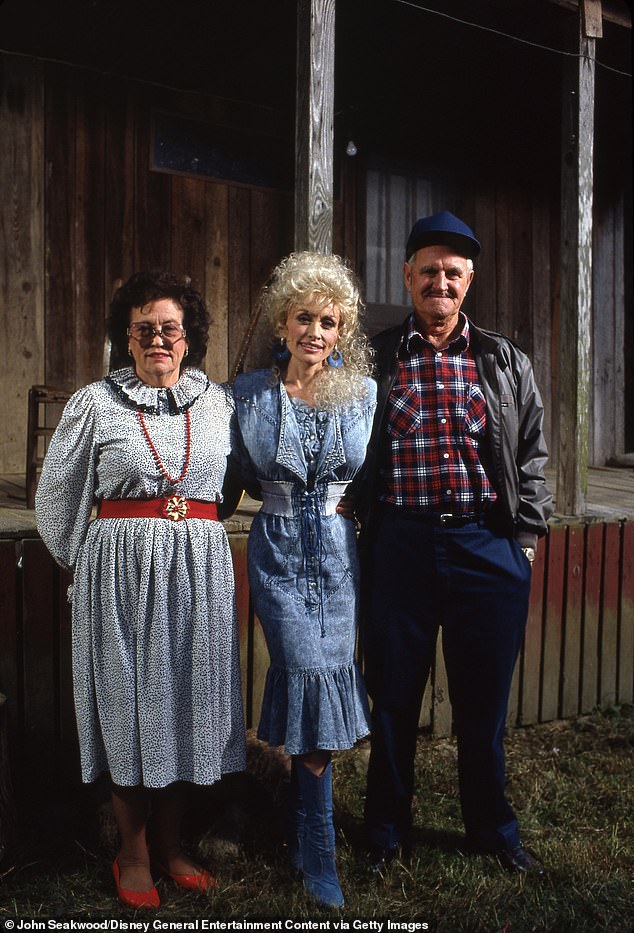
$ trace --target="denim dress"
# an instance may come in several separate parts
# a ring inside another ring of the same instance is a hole
[[[354,657],[357,625],[359,573],[355,524],[335,512],[337,502],[364,462],[376,401],[376,385],[371,379],[365,380],[365,396],[336,409],[312,409],[299,400],[291,400],[282,384],[274,380],[269,369],[238,375],[233,387],[236,410],[232,447],[247,490],[264,501],[249,531],[248,570],[254,609],[262,625],[270,657],[257,736],[273,745],[284,745],[290,755],[349,748],[370,731],[366,688]]]

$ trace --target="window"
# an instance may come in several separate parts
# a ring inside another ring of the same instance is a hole
[[[155,110],[153,117],[152,168],[161,171],[220,179],[246,185],[288,190],[293,189],[294,153],[292,144],[274,135],[266,135],[253,130],[230,128]]]
[[[366,294],[368,331],[373,334],[384,328],[402,322],[410,307],[409,297],[404,285],[402,272],[406,241],[412,226],[418,218],[444,210],[453,210],[453,195],[445,181],[410,171],[387,169],[383,167],[370,167],[367,174],[366,193]]]

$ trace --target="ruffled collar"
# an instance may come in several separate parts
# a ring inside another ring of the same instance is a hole
[[[194,403],[206,390],[210,383],[205,373],[200,369],[189,367],[183,370],[177,383],[169,388],[158,388],[147,385],[138,378],[132,367],[127,367],[110,373],[105,379],[125,402],[150,414],[159,414],[166,411],[172,414],[179,414],[191,407]]]

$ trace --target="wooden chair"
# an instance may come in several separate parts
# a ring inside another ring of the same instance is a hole
[[[47,447],[61,413],[62,407],[70,398],[71,392],[50,386],[40,385],[34,385],[29,389],[28,402],[27,442],[26,457],[26,509],[33,509],[35,505],[35,495],[38,477]],[[48,406],[58,406],[51,411]]]

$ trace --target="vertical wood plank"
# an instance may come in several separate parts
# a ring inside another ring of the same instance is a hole
[[[552,205],[551,210],[551,228],[553,232],[551,274],[552,318],[550,356],[550,378],[544,386],[552,408],[551,444],[549,448],[551,459],[556,458],[559,447],[560,403],[560,351],[562,336],[561,323],[561,268],[560,253],[561,249],[559,238],[554,232],[559,228],[560,220],[559,213]]]
[[[73,213],[75,243],[74,258],[75,310],[75,371],[73,380],[76,386],[84,385],[103,376],[106,295],[103,258],[104,250],[104,142],[103,77],[90,72],[82,72],[81,79],[77,81],[75,144],[75,173]],[[55,248],[63,249],[61,242]]]
[[[243,336],[248,325],[252,306],[252,299],[248,271],[251,262],[250,215],[250,192],[244,189],[232,187],[229,192],[229,254],[230,258],[229,277],[229,360],[234,361],[241,346]]]
[[[519,719],[521,679],[521,666],[519,657],[513,672],[509,693],[509,697],[506,716],[506,724],[510,727],[517,726]]]
[[[46,116],[45,147],[46,169],[45,211],[46,261],[46,331],[55,338],[47,340],[45,350],[45,382],[51,385],[72,389],[76,388],[75,339],[60,339],[61,335],[75,334],[77,329],[75,291],[75,235],[74,224],[75,184],[76,78],[73,70],[64,66],[46,64]]]
[[[564,61],[563,113],[562,117],[561,228],[561,330],[565,337],[560,346],[561,390],[561,407],[557,487],[557,503],[559,511],[568,515],[584,514],[588,461],[590,382],[590,361],[592,273],[593,175],[595,39],[580,36],[580,22],[577,16],[574,49],[580,54]]]
[[[229,352],[229,197],[228,185],[208,184],[205,190],[205,238],[206,248],[205,300],[212,319],[207,352],[205,360],[205,369],[210,379],[220,382],[228,378],[230,365]]]
[[[247,535],[233,534],[228,536],[232,555],[235,585],[236,589],[236,606],[241,663],[243,700],[247,725],[250,725],[252,712],[249,705],[250,693],[247,680],[247,675],[249,663],[248,653],[249,631],[249,592],[247,570]]]
[[[171,268],[179,277],[190,276],[194,288],[204,294],[205,290],[206,229],[205,220],[205,181],[183,176],[172,176],[171,215]]]
[[[3,273],[0,279],[0,397],[11,402],[11,418],[4,421],[0,439],[0,472],[23,472],[25,465],[27,397],[30,386],[44,382],[44,270],[43,189],[44,167],[43,142],[43,85],[42,68],[35,59],[0,55],[3,77],[0,93],[0,192],[0,263]]]
[[[19,725],[20,693],[20,679],[18,663],[18,595],[16,564],[16,543],[12,540],[1,540],[0,545],[0,641],[2,648],[0,652],[0,691],[6,695],[7,699],[5,714],[8,718],[10,737],[16,737]]]
[[[603,463],[625,450],[625,423],[626,407],[621,403],[626,393],[624,348],[627,340],[625,333],[625,301],[624,292],[627,276],[625,272],[623,248],[624,239],[622,202],[605,205],[598,199],[595,211],[593,281],[592,362],[593,409],[590,455],[592,464]]]
[[[249,595],[247,557],[248,549],[248,534],[231,534],[229,538],[234,567],[242,679],[243,701],[247,728],[257,727],[259,721],[265,682],[269,664],[269,657],[262,628],[258,619],[254,615]]]
[[[626,356],[625,349],[628,345],[629,336],[626,327],[626,319],[629,315],[629,308],[626,308],[626,292],[629,288],[625,262],[626,243],[628,239],[625,218],[625,198],[621,197],[612,213],[613,225],[613,243],[611,256],[613,272],[613,305],[609,312],[613,319],[614,345],[617,349],[614,360],[614,386],[612,396],[607,400],[613,409],[614,431],[609,457],[628,449],[626,445],[626,415],[629,409],[621,402],[626,396],[629,386],[626,376]],[[599,459],[594,459],[595,464],[603,462]],[[631,358],[628,352],[628,360]]]
[[[595,213],[594,236],[595,261],[593,265],[592,374],[592,428],[589,455],[594,463],[604,463],[612,455],[615,432],[615,407],[613,402],[615,387],[615,362],[623,353],[623,343],[615,347],[614,328],[605,324],[612,319],[614,303],[614,272],[612,257],[614,246],[613,237],[612,210],[600,210],[598,204]],[[623,392],[618,398],[623,398]]]
[[[557,718],[559,714],[560,674],[562,639],[562,623],[564,603],[564,578],[567,538],[567,528],[563,525],[552,525],[548,537],[547,576],[545,602],[540,715],[540,721],[549,721]]]
[[[525,724],[533,724],[539,722],[539,713],[541,670],[544,599],[544,576],[547,548],[547,543],[543,540],[538,548],[532,571],[531,591],[524,644],[521,659],[521,679],[522,689],[520,703],[520,723]]]
[[[511,258],[510,251],[513,233],[510,200],[502,186],[498,185],[495,194],[495,247],[496,269],[496,297],[497,301],[495,329],[512,337],[513,333],[513,322],[512,318],[513,298],[515,292],[513,263]]]
[[[295,240],[295,249],[309,249],[327,253],[332,252],[333,222],[333,176],[335,0],[297,0],[297,71],[296,116]]]
[[[72,612],[67,593],[72,581],[72,573],[57,569],[57,595],[54,617],[58,622],[57,642],[59,646],[58,661],[59,705],[59,733],[63,754],[73,752],[74,763],[78,761],[77,740],[73,692],[72,665]]]
[[[111,78],[106,88],[108,104],[106,115],[105,136],[105,188],[107,195],[105,203],[105,291],[109,302],[114,284],[118,280],[126,281],[134,270],[135,258],[134,198],[135,182],[134,145],[136,129],[136,108],[127,83]]]
[[[618,659],[618,618],[620,543],[620,524],[610,523],[605,525],[605,543],[603,569],[602,611],[600,633],[600,687],[599,700],[601,706],[609,706],[616,702]]]
[[[435,660],[432,673],[433,683],[432,730],[434,736],[450,736],[452,729],[452,710],[450,701],[447,675],[442,648],[442,638],[438,637],[436,644]]]
[[[57,662],[57,647],[51,609],[56,603],[56,567],[43,542],[38,539],[25,539],[23,543],[23,606],[22,610],[23,628],[24,735],[27,765],[52,759],[57,737],[57,712],[59,705],[56,674]]]
[[[496,300],[497,304],[494,328],[507,335],[521,346],[532,357],[532,335],[530,314],[532,266],[530,260],[531,255],[532,221],[530,193],[525,190],[499,184],[495,194],[495,260]],[[489,288],[488,279],[481,278],[482,291]],[[487,245],[483,244],[483,257]],[[481,300],[477,295],[478,306]]]
[[[265,685],[270,659],[262,627],[259,619],[255,615],[252,635],[253,641],[253,661],[251,673],[252,697],[252,726],[257,728],[260,717]]]
[[[418,728],[427,728],[431,727],[432,723],[433,695],[433,687],[431,675],[427,681],[423,695],[419,717]]]
[[[566,568],[566,595],[561,694],[561,715],[565,718],[571,718],[577,715],[579,710],[582,616],[584,597],[583,588],[584,572],[584,525],[570,525],[568,532],[568,542]]]
[[[358,176],[359,160],[354,157],[346,156],[342,158],[340,173],[340,184],[341,188],[340,201],[340,223],[336,224],[333,233],[333,248],[335,252],[349,260],[359,275],[359,265],[357,251],[357,238],[356,219],[359,213],[359,191]]]
[[[251,213],[250,217],[251,289],[251,313],[254,310],[262,287],[268,279],[273,268],[290,249],[289,202],[277,192],[260,190],[253,190],[250,199]],[[252,336],[245,363],[245,370],[268,367],[271,360],[270,349],[271,335],[268,321],[261,315]]]
[[[598,700],[599,652],[599,632],[603,555],[604,525],[600,523],[591,523],[587,530],[586,556],[585,592],[583,622],[583,651],[581,671],[581,713],[588,713],[596,707]]]
[[[137,102],[136,109],[135,184],[134,213],[135,245],[134,269],[142,271],[171,270],[171,180],[168,174],[151,170],[152,126],[152,109],[156,90],[145,86],[134,87]]]
[[[482,246],[482,251],[475,264],[476,272],[468,298],[475,309],[473,316],[479,326],[497,331],[497,316],[498,286],[497,279],[498,265],[496,255],[496,222],[494,193],[486,188],[475,192],[474,231]]]
[[[366,246],[368,239],[368,217],[367,213],[368,191],[368,175],[363,162],[359,161],[357,165],[356,176],[356,193],[358,209],[352,220],[353,225],[352,232],[354,239],[354,267],[366,291],[365,298],[367,298],[367,278],[368,270],[366,254]]]
[[[551,250],[550,217],[548,194],[541,191],[535,191],[532,199],[531,266],[531,312],[527,315],[532,329],[532,340],[531,359],[537,384],[541,391],[544,404],[544,434],[549,451],[553,449],[552,429],[553,413],[553,393],[551,389],[551,358],[553,310],[551,288]]]
[[[619,703],[624,704],[634,702],[634,522],[628,521],[623,524],[622,541],[622,569],[620,603],[619,647],[619,663],[617,687],[617,698]]]

